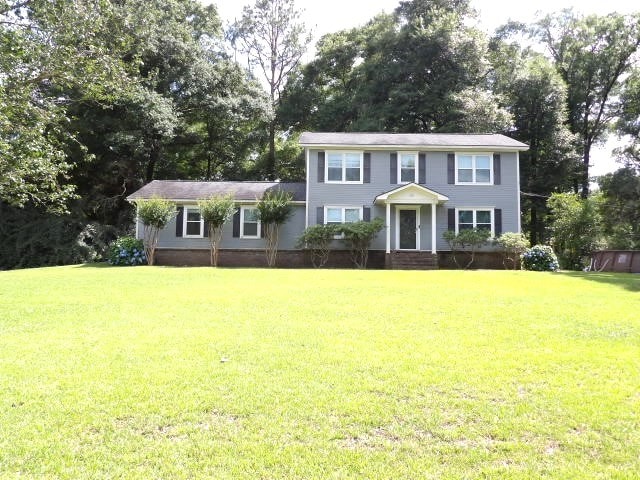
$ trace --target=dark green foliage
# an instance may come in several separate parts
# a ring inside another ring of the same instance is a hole
[[[602,214],[602,225],[608,248],[615,249],[640,249],[640,176],[636,170],[626,167],[599,178],[601,197],[600,209]]]
[[[550,228],[552,235],[552,246],[557,255],[562,269],[581,270],[588,265],[593,251],[603,246],[602,238],[601,217],[599,208],[600,200],[598,196],[592,195],[585,199],[576,194],[553,194],[547,202],[553,216]]]
[[[312,263],[315,268],[322,268],[327,262],[329,257],[331,244],[341,228],[333,224],[316,224],[308,227],[298,239],[298,247],[308,249],[310,252]]]
[[[456,234],[455,231],[449,230],[443,233],[443,237],[447,242],[451,250],[452,256],[455,264],[460,268],[468,269],[474,263],[476,251],[482,246],[487,243],[491,235],[491,231],[484,229],[474,229],[465,229]],[[459,251],[466,254],[468,258],[467,262],[463,267],[458,263],[458,259],[456,255]]]
[[[339,232],[343,236],[342,240],[350,251],[352,260],[356,268],[366,269],[368,258],[368,253],[371,243],[384,226],[384,221],[380,218],[376,218],[371,221],[361,221],[343,224],[338,227]]]
[[[147,261],[144,249],[143,241],[129,236],[125,236],[117,239],[109,249],[108,259],[108,263],[112,265],[127,266],[146,265]]]
[[[559,264],[556,255],[550,246],[542,245],[535,245],[524,252],[521,256],[521,265],[524,270],[537,271],[555,271],[559,269]]]
[[[112,228],[94,224],[86,224],[78,220],[77,216],[47,213],[31,207],[19,208],[0,202],[0,270],[5,269],[74,264],[99,260],[106,254],[107,246],[119,233]]]

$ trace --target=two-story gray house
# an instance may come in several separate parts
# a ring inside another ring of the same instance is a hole
[[[208,264],[208,245],[204,225],[197,208],[197,200],[219,194],[233,194],[239,208],[223,237],[220,265],[264,265],[264,255],[260,224],[255,207],[256,201],[269,189],[279,189],[292,192],[295,213],[281,231],[279,263],[284,266],[303,266],[307,264],[304,253],[297,245],[297,239],[306,227],[316,224],[342,223],[381,217],[386,225],[371,246],[372,266],[403,267],[412,266],[421,267],[438,266],[438,257],[446,257],[449,248],[443,237],[444,231],[486,227],[497,238],[503,231],[520,232],[519,152],[528,149],[527,145],[499,134],[401,134],[379,133],[324,133],[304,132],[299,140],[305,151],[306,183],[250,182],[201,182],[153,181],[127,198],[132,201],[159,196],[176,201],[177,216],[159,237],[158,262],[169,264]],[[348,261],[336,240],[335,263]]]

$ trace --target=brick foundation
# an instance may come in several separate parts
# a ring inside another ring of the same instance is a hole
[[[208,249],[179,249],[161,248],[156,251],[156,264],[171,266],[210,266],[210,253]],[[222,249],[219,253],[218,266],[223,267],[267,267],[265,251],[261,250],[233,249]],[[277,255],[276,268],[313,268],[309,253],[301,250],[280,250]],[[503,269],[502,256],[499,252],[478,252],[471,269]],[[349,252],[345,250],[332,250],[325,268],[354,268]],[[384,269],[387,257],[384,251],[378,250],[370,250],[367,269]],[[438,252],[438,258],[437,263],[440,269],[456,269],[450,252]],[[464,254],[460,254],[460,263],[464,262],[466,257]]]

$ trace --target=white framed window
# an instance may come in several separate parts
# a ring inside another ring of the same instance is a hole
[[[337,225],[356,222],[362,220],[363,216],[363,211],[362,207],[354,206],[326,206],[324,218],[326,224],[335,224]]]
[[[261,223],[259,219],[258,211],[255,206],[242,206],[240,212],[240,238],[251,239],[256,239],[261,237]]]
[[[398,183],[408,183],[413,182],[418,183],[418,152],[398,152],[398,174],[397,172]]]
[[[466,229],[484,229],[490,231],[492,236],[494,236],[494,208],[456,208],[456,233]]]
[[[325,175],[326,183],[363,183],[363,152],[350,152],[326,151]]]
[[[493,155],[489,153],[476,154],[466,153],[456,154],[456,184],[479,184],[488,185],[493,184]]]
[[[200,213],[199,207],[195,206],[185,206],[183,216],[183,237],[188,238],[202,238],[204,229],[204,221]]]

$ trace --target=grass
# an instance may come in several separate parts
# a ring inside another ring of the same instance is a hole
[[[143,267],[129,268],[79,266],[0,272],[0,478],[301,478],[560,478],[639,478],[640,469],[640,276],[621,274],[551,274],[527,272],[457,271],[411,272],[324,270],[271,270]]]

